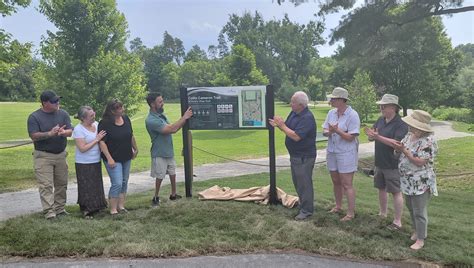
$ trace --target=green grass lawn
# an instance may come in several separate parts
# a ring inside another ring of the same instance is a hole
[[[236,159],[247,159],[268,156],[268,132],[264,130],[209,130],[205,131],[192,131],[193,139],[193,146],[227,158]],[[9,164],[0,166],[0,193],[20,190],[36,186],[33,170],[33,160],[31,154],[33,150],[33,144],[7,149],[0,149],[0,162]],[[26,123],[28,115],[40,106],[36,103],[0,103],[0,147],[10,141],[15,140],[29,140]],[[148,113],[148,106],[144,103],[138,113],[131,118],[135,135],[139,149],[139,155],[132,163],[132,172],[148,170],[150,166],[150,139],[145,127],[144,121]],[[194,165],[209,163],[223,162],[227,160],[210,155],[198,150],[193,150]],[[67,146],[69,170],[71,179],[75,179],[74,162],[74,141],[70,139]],[[180,105],[175,103],[166,103],[165,112],[173,123],[180,116]],[[173,136],[176,158],[178,165],[182,165],[182,157],[180,157],[182,148],[182,135],[180,131]],[[315,115],[319,132],[329,107],[318,107],[311,109]],[[284,144],[284,135],[279,131],[275,131],[275,138],[276,154],[287,154]],[[289,106],[278,102],[275,106],[276,114],[286,117],[290,110]],[[77,124],[78,120],[72,119],[73,125]],[[324,147],[324,143],[317,144]],[[71,116],[76,112],[70,112]]]
[[[338,216],[326,212],[333,205],[332,184],[325,167],[315,169],[314,178],[316,213],[309,221],[295,222],[293,218],[298,209],[288,209],[281,206],[265,206],[252,203],[229,201],[200,201],[196,198],[198,192],[216,184],[233,188],[243,188],[268,185],[268,174],[261,174],[197,182],[193,184],[194,197],[173,202],[164,199],[159,209],[152,209],[150,202],[152,191],[129,196],[127,205],[131,212],[114,218],[105,212],[96,216],[93,220],[85,220],[81,218],[78,206],[69,206],[70,216],[51,222],[44,220],[40,213],[18,217],[0,223],[0,256],[5,259],[14,256],[37,257],[150,257],[193,256],[211,254],[227,254],[301,250],[305,252],[367,260],[422,260],[448,265],[474,266],[474,255],[472,249],[474,242],[474,228],[472,221],[474,175],[462,177],[442,177],[447,171],[473,173],[474,168],[466,154],[474,149],[474,137],[450,139],[440,142],[440,155],[436,163],[439,183],[439,196],[432,198],[429,207],[429,232],[424,248],[416,253],[409,249],[411,229],[408,211],[404,208],[402,232],[393,232],[386,228],[391,219],[381,219],[376,216],[378,209],[377,191],[372,186],[372,179],[358,173],[354,181],[357,192],[357,216],[352,222],[341,223]],[[289,171],[277,173],[277,185],[288,193],[295,194]],[[162,190],[163,196],[169,193],[169,185]],[[183,192],[184,184],[179,184],[179,190]]]

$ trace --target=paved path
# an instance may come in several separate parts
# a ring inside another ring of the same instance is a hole
[[[215,256],[204,256],[185,258],[147,259],[111,259],[95,258],[74,260],[61,258],[55,259],[37,259],[26,261],[5,263],[0,267],[32,267],[46,268],[69,267],[121,267],[125,268],[140,267],[169,267],[173,268],[184,267],[228,268],[253,267],[258,268],[263,267],[280,268],[295,267],[293,268],[306,267],[331,268],[374,268],[397,267],[405,265],[405,267],[421,267],[412,263],[400,262],[396,263],[392,262],[360,262],[339,258],[321,257],[323,256],[296,254],[285,254],[259,254],[237,255]]]
[[[37,188],[34,188],[21,191],[0,194],[0,221],[18,216],[41,211],[41,205]],[[206,164],[194,167],[194,181],[199,181],[217,178],[229,177],[268,172],[268,167],[264,166],[257,166],[234,162],[226,162],[228,163],[210,164]],[[128,188],[130,193],[142,192],[148,190],[154,189],[154,181],[149,175],[148,171],[131,174]],[[457,132],[452,129],[451,123],[442,121],[435,121],[432,124],[435,129],[435,135],[438,140],[446,139],[454,137],[459,137],[472,136],[472,134]],[[67,198],[67,202],[70,206],[77,203],[77,184],[72,182],[68,185]],[[361,158],[373,155],[375,145],[371,142],[359,145],[359,155]],[[289,169],[289,155],[277,156],[276,162],[277,170]],[[318,150],[316,163],[325,163],[326,151],[324,150]],[[268,165],[269,161],[267,158],[245,160],[245,162]],[[177,181],[180,182],[184,181],[184,171],[182,166],[177,169]],[[110,181],[108,177],[104,177],[104,189],[110,188]],[[162,184],[169,184],[169,180],[165,179]]]

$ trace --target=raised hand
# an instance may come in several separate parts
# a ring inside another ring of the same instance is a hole
[[[192,109],[192,107],[188,107],[188,108],[185,113],[184,112],[183,118],[187,120],[187,119],[191,118],[193,114]]]

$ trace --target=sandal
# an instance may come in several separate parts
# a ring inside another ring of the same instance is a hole
[[[387,230],[388,229],[392,231],[401,231],[401,229],[402,227],[397,225],[393,223],[391,223],[391,224],[387,226]]]
[[[340,219],[341,222],[345,222],[350,221],[354,219],[355,215],[347,215]]]
[[[121,213],[125,214],[129,212],[126,208],[122,208],[120,209],[119,209],[118,213],[120,213],[123,214]]]
[[[331,213],[338,213],[342,212],[342,209],[335,207],[333,208],[327,212]]]
[[[410,247],[411,249],[416,251],[419,250],[424,247],[424,242],[417,242],[419,241],[416,242],[412,245]]]

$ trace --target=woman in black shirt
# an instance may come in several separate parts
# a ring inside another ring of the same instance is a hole
[[[105,130],[107,134],[100,142],[101,155],[110,178],[111,182],[109,193],[110,212],[112,215],[121,212],[128,212],[125,208],[125,198],[127,190],[128,181],[130,170],[131,160],[136,157],[138,151],[130,119],[124,113],[123,103],[115,99],[108,102],[101,121],[99,122],[98,131]]]

